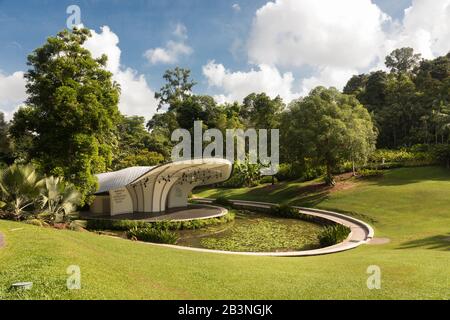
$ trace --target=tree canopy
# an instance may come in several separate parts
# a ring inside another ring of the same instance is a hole
[[[374,120],[379,131],[378,147],[385,148],[392,148],[407,147],[416,144],[447,143],[450,138],[450,63],[449,54],[432,60],[419,60],[420,56],[414,53],[410,47],[394,50],[386,59],[386,66],[390,68],[392,72],[377,71],[367,74],[352,77],[344,88],[344,93],[355,95],[362,104],[373,114]]]
[[[354,96],[342,94],[334,88],[327,89],[323,87],[317,87],[307,97],[292,104],[283,124],[286,131],[286,138],[284,142],[294,157],[301,161],[310,158],[318,165],[326,165],[327,173],[327,180],[328,184],[334,184],[333,171],[337,165],[347,161],[364,162],[375,147],[376,132],[370,115]]]
[[[13,159],[11,147],[11,142],[9,136],[8,129],[9,131],[9,126],[7,122],[5,120],[4,115],[1,111],[0,114],[0,163],[8,163],[12,161]]]
[[[106,171],[111,165],[113,147],[116,143],[115,130],[119,120],[118,104],[120,91],[119,85],[112,80],[112,74],[105,69],[107,57],[103,56],[99,59],[94,59],[89,51],[82,46],[90,35],[90,31],[86,29],[63,30],[54,37],[49,37],[46,43],[28,56],[28,64],[30,68],[26,74],[28,98],[26,102],[27,106],[22,108],[16,113],[12,122],[11,133],[16,141],[25,138],[31,139],[28,157],[38,162],[39,166],[45,173],[63,176],[77,186],[85,197],[96,189],[96,180],[93,173]]]

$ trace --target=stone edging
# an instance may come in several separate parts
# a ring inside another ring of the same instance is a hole
[[[202,207],[208,207],[216,209],[220,209],[220,213],[213,215],[205,217],[196,218],[178,219],[171,220],[171,222],[184,222],[193,221],[206,220],[210,219],[219,218],[225,216],[229,213],[227,209],[222,207],[212,205],[202,204]],[[156,221],[148,221],[151,222],[158,222],[158,220],[154,220]]]
[[[351,232],[346,240],[341,243],[328,247],[313,250],[284,252],[237,252],[196,248],[165,244],[143,243],[168,248],[207,253],[215,253],[236,255],[259,256],[288,257],[316,256],[341,252],[353,249],[370,241],[374,236],[374,231],[372,227],[365,222],[349,216],[334,212],[316,209],[305,208],[299,207],[295,207],[305,214],[323,218],[346,226],[350,228]],[[235,205],[250,208],[270,208],[275,203],[258,202],[238,200],[229,200]],[[195,201],[206,203],[212,203],[214,199],[195,199]]]

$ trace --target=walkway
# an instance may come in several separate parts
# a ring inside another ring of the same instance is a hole
[[[294,207],[298,209],[303,213],[308,215],[320,217],[346,226],[350,228],[351,232],[348,238],[343,242],[333,246],[312,250],[288,252],[267,252],[262,253],[250,252],[235,252],[215,250],[161,244],[157,246],[167,247],[185,250],[209,253],[215,253],[241,255],[262,256],[292,257],[313,256],[329,254],[350,250],[367,243],[374,237],[374,231],[371,226],[366,223],[355,218],[334,212],[308,208]],[[236,200],[230,200],[234,206],[249,209],[255,208],[262,209],[269,209],[276,204],[272,203]],[[195,201],[202,203],[212,203],[214,199],[195,199]]]
[[[220,207],[203,204],[201,205],[191,205],[187,208],[171,210],[167,213],[134,213],[111,216],[93,216],[88,213],[84,213],[80,214],[82,218],[88,219],[121,220],[136,220],[148,222],[165,221],[186,221],[201,220],[220,217],[227,214],[228,210]]]

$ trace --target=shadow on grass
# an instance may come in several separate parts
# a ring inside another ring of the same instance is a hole
[[[411,184],[426,181],[450,181],[450,170],[442,167],[409,167],[405,168],[401,168],[393,169],[386,171],[383,177],[378,178],[369,180],[371,184],[375,185],[384,186],[397,186]]]
[[[323,208],[319,206],[318,205],[318,209],[321,209],[330,211],[342,214],[358,219],[362,220],[362,221],[373,225],[374,224],[378,223],[378,220],[370,216],[360,213],[354,211],[350,211],[337,208],[328,208],[330,207]]]
[[[322,191],[322,192],[311,194],[307,194],[301,195],[291,201],[290,201],[286,204],[294,205],[311,208],[315,207],[324,201],[329,198],[330,192],[328,191]]]
[[[411,241],[402,244],[398,249],[424,248],[429,249],[448,251],[450,251],[450,233],[446,235],[439,235],[425,238]]]

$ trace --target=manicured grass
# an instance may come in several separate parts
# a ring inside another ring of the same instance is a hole
[[[303,258],[278,258],[222,255],[182,251],[86,233],[53,230],[0,220],[0,230],[6,236],[6,248],[0,249],[0,299],[23,298],[96,299],[228,299],[347,299],[351,298],[374,299],[430,299],[450,299],[450,170],[432,167],[390,170],[383,178],[358,183],[353,188],[328,194],[318,191],[306,192],[303,183],[284,184],[277,188],[267,187],[229,191],[217,190],[203,191],[200,196],[228,195],[233,198],[292,203],[356,213],[375,227],[376,237],[388,237],[392,242],[382,245],[365,245],[354,250],[333,255]],[[69,292],[65,286],[68,265],[80,265],[82,276],[82,290]],[[382,290],[369,290],[366,285],[367,277],[366,270],[371,264],[381,267]],[[30,292],[22,293],[13,292],[8,289],[11,282],[34,281],[34,287]]]

